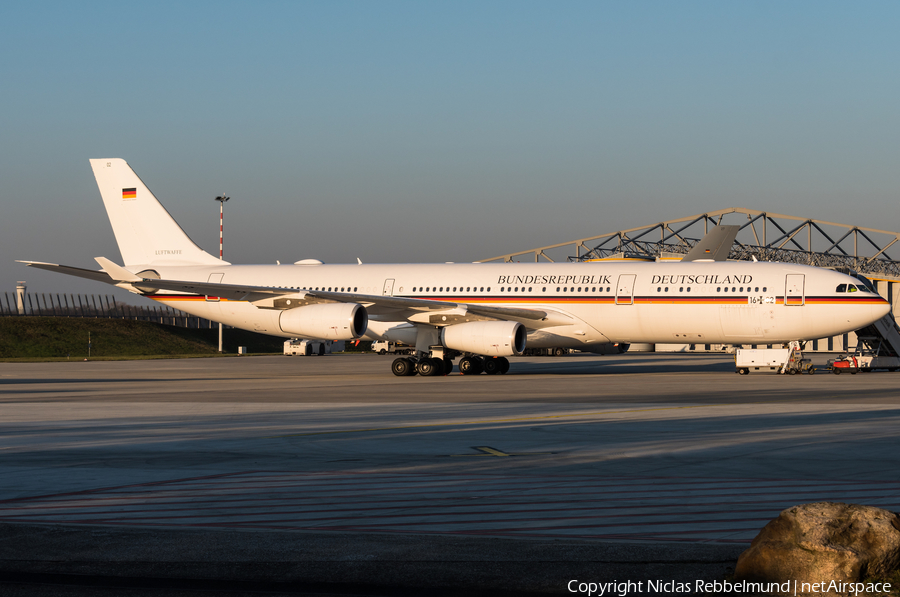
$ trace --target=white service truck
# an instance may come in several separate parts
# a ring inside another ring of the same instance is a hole
[[[291,339],[284,342],[284,354],[291,356],[301,356],[322,355],[329,354],[333,352],[340,352],[344,350],[344,341],[301,339]]]
[[[809,359],[804,359],[799,346],[792,346],[788,348],[754,349],[739,348],[735,350],[735,362],[736,372],[745,375],[751,373],[767,372],[794,375],[798,373],[804,373],[813,374],[815,370]]]
[[[385,341],[374,341],[372,344],[371,350],[381,355],[390,354],[411,354],[415,351],[413,347],[400,343]]]

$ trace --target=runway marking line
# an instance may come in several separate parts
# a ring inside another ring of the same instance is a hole
[[[96,488],[76,491],[25,497],[26,498],[20,498],[0,499],[0,504],[7,503],[14,503],[20,501],[36,499],[48,499],[71,496],[95,494],[95,493],[119,490],[124,489],[156,486],[203,479],[212,479],[232,476],[246,474],[245,472],[230,472],[203,476],[182,478],[131,484]]]
[[[301,433],[270,436],[264,436],[263,439],[277,439],[281,438],[336,434],[399,430],[449,426],[458,426],[497,423],[503,423],[576,418],[614,414],[646,412],[689,409],[728,406],[734,406],[727,404],[708,404],[704,405],[695,405],[671,407],[662,407],[642,409],[634,409],[610,411],[600,411],[581,413],[573,413],[558,415],[542,415],[538,416],[480,420],[422,424],[375,428],[368,428]],[[767,402],[752,402],[747,404],[767,404]]]
[[[451,454],[450,457],[461,457],[484,456],[507,457],[535,455],[541,455],[556,454],[556,452],[534,452],[512,453],[507,453],[488,446],[473,446],[472,449],[479,451],[479,453],[457,454]]]
[[[661,411],[734,406],[733,404],[720,403],[708,404],[637,409],[615,410],[600,411],[554,415],[539,415],[535,416],[450,422],[427,423],[415,425],[405,425],[386,427],[336,430],[310,432],[269,436],[263,436],[262,439],[278,439],[283,438],[338,434],[430,428],[435,427],[458,426],[474,425],[496,423],[506,423],[577,418],[616,414],[637,413]],[[745,405],[785,404],[779,401],[757,401],[742,404]]]

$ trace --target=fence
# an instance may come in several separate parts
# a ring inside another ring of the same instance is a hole
[[[136,306],[117,302],[114,296],[106,295],[40,294],[32,293],[24,293],[24,316],[99,318],[128,319],[148,321],[181,327],[199,328],[212,328],[218,325],[207,319],[189,315],[181,311],[163,305],[151,306]],[[19,316],[15,293],[3,292],[3,299],[0,303],[0,316]]]

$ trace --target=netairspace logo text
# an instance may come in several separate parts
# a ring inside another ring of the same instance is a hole
[[[823,581],[815,583],[788,581],[781,583],[767,583],[740,581],[735,582],[725,581],[708,581],[698,580],[692,583],[671,580],[615,581],[602,583],[592,582],[583,582],[576,579],[569,581],[567,588],[570,593],[576,593],[592,597],[626,597],[630,594],[657,593],[786,593],[798,594],[828,592],[857,596],[863,593],[877,594],[891,592],[891,583],[851,583],[839,581]]]

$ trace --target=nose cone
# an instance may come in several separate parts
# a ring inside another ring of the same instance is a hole
[[[891,312],[891,305],[879,297],[879,300],[868,304],[858,305],[850,319],[857,329],[868,326],[883,318]]]

